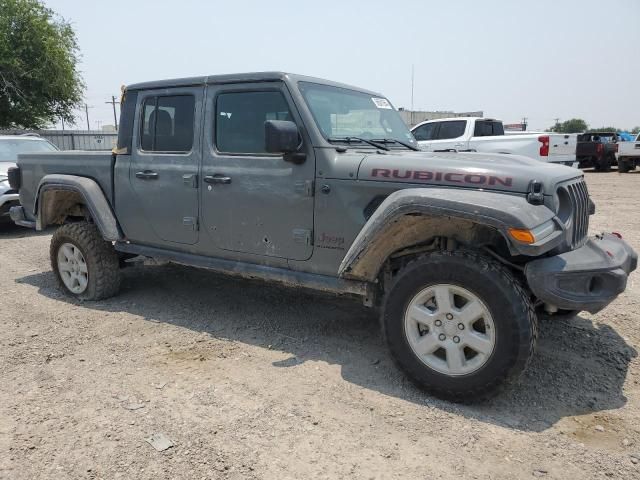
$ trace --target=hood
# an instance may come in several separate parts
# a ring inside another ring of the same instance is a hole
[[[554,191],[557,183],[583,176],[581,171],[571,167],[542,162],[524,156],[505,154],[498,154],[442,152],[402,152],[404,153],[369,154],[361,162],[358,172],[358,180],[417,183],[437,185],[444,185],[526,193],[532,180],[537,180],[543,184],[544,191],[548,193]]]
[[[13,162],[1,162],[0,160],[0,177],[7,177],[9,168],[14,167],[17,165]]]

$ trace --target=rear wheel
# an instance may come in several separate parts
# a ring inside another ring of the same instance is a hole
[[[600,166],[599,171],[604,172],[609,172],[611,169],[612,164],[615,163],[615,157],[610,155],[608,155],[603,157],[600,161]]]
[[[490,258],[472,251],[443,251],[418,258],[406,266],[398,275],[387,295],[382,316],[383,331],[394,359],[415,383],[436,396],[450,400],[466,402],[475,401],[494,393],[499,387],[519,376],[526,366],[534,350],[537,333],[537,318],[528,297],[510,271]]]
[[[104,240],[95,225],[83,222],[64,225],[57,229],[52,238],[50,248],[51,265],[59,283],[66,293],[83,300],[100,300],[114,295],[118,291],[120,282],[119,258],[112,244]]]
[[[623,157],[622,157],[618,159],[618,171],[622,173],[626,173],[630,171],[632,169],[631,168],[628,161]]]

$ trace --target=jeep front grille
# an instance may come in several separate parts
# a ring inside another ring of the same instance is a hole
[[[564,190],[571,204],[571,214],[566,224],[570,237],[568,238],[572,249],[578,248],[586,242],[589,224],[589,196],[587,186],[583,178],[563,184],[560,188]]]

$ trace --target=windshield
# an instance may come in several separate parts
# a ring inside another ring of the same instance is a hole
[[[398,113],[386,98],[378,97],[359,91],[319,84],[304,82],[300,82],[299,87],[308,106],[325,139],[337,140],[349,137],[360,137],[364,139],[391,139],[415,145],[415,140]]]
[[[27,153],[34,153],[54,151],[58,149],[46,140],[36,140],[15,138],[0,138],[0,162],[16,162],[18,154]]]

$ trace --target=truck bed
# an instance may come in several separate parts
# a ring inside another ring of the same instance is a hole
[[[22,185],[20,189],[20,201],[28,214],[32,214],[34,210],[34,202],[39,184],[44,176],[50,174],[63,174],[78,175],[90,178],[96,181],[104,193],[110,204],[113,204],[112,175],[113,154],[109,152],[79,151],[62,151],[58,152],[19,155],[17,165],[21,167],[22,177]]]

